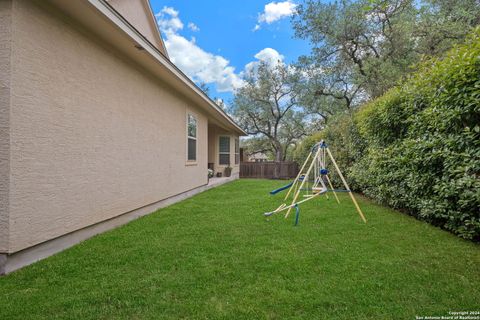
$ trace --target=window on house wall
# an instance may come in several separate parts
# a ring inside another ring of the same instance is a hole
[[[240,155],[239,140],[237,137],[235,140],[235,164],[239,164],[240,162]]]
[[[219,139],[219,164],[222,165],[229,165],[230,163],[230,137],[228,136],[220,136]]]
[[[187,161],[196,161],[197,157],[197,120],[195,116],[191,114],[188,114],[187,119]]]

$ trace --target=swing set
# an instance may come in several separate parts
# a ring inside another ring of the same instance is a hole
[[[288,190],[283,202],[278,208],[273,211],[264,213],[266,217],[286,210],[285,218],[287,219],[293,207],[296,212],[295,225],[298,225],[300,209],[299,211],[299,205],[310,200],[314,199],[323,194],[328,198],[328,193],[332,192],[337,202],[340,203],[337,192],[345,192],[349,193],[351,199],[354,204],[356,209],[362,220],[366,223],[367,221],[354,196],[341,172],[326,143],[322,140],[313,146],[295,179],[291,183],[270,192],[273,195],[285,190]],[[329,177],[329,171],[326,165],[331,163],[335,169],[343,184],[345,189],[334,189],[333,185]],[[292,200],[288,206],[287,204],[290,195],[292,195]]]

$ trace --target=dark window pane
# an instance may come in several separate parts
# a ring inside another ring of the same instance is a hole
[[[189,137],[188,142],[188,160],[196,160],[196,140],[194,139],[190,139]]]
[[[219,164],[222,165],[228,165],[230,164],[229,157],[230,159],[230,154],[220,154],[219,157]]]
[[[220,137],[219,144],[219,152],[222,153],[229,153],[230,151],[230,137]]]
[[[239,140],[237,139],[235,139],[235,153],[239,153]]]

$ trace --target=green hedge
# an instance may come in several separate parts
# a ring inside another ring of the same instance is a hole
[[[463,44],[454,48],[442,59],[431,59],[418,65],[418,71],[401,85],[392,89],[383,96],[362,107],[355,113],[342,115],[328,126],[316,138],[323,138],[328,141],[351,182],[353,187],[379,202],[404,211],[421,219],[448,230],[464,238],[480,241],[480,27]],[[301,147],[297,153],[298,160],[302,158]]]
[[[365,145],[365,141],[359,136],[358,127],[353,123],[354,119],[352,113],[347,113],[332,119],[325,129],[303,140],[301,144],[294,150],[294,160],[301,165],[305,160],[314,144],[323,139],[329,142],[329,147],[334,155],[335,159],[341,166],[343,174],[347,177],[351,176],[351,171],[355,163],[361,159]],[[332,171],[331,179],[334,181],[335,185],[341,185],[341,181],[334,171]],[[349,179],[351,188],[360,192],[355,180]]]

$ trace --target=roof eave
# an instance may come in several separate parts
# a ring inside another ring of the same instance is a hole
[[[118,22],[120,22],[120,27],[126,27],[140,39],[131,39],[136,41],[161,63],[165,66],[173,69],[172,72],[174,74],[181,80],[214,109],[229,121],[241,135],[247,136],[248,134],[230,118],[223,109],[222,109],[211,99],[187,76],[174,64],[166,57],[122,16],[110,5],[104,0],[88,0],[88,2],[95,6],[100,11],[105,14],[105,9],[116,16],[119,20],[119,21],[111,21],[119,26]]]
[[[100,13],[113,28],[124,33],[118,36],[119,42],[123,41],[124,50],[129,50],[129,55],[134,56],[137,61],[150,59],[144,65],[154,62],[159,65],[158,69],[156,74],[165,81],[173,86],[175,86],[201,105],[205,111],[213,116],[218,121],[222,122],[228,129],[232,130],[240,135],[246,136],[248,134],[214,102],[190,79],[177,67],[157,48],[149,41],[119,13],[110,5],[104,0],[89,0],[77,1],[49,0],[56,6],[67,11],[70,15],[75,16],[87,26],[95,18],[93,13]],[[113,34],[104,35],[102,36],[112,42]],[[105,33],[108,31],[100,29],[94,29],[99,35],[103,32]],[[143,50],[140,52],[134,48],[140,46]],[[128,39],[130,43],[127,49],[125,43]],[[89,14],[89,18],[84,16]],[[133,49],[136,53],[131,53]]]

